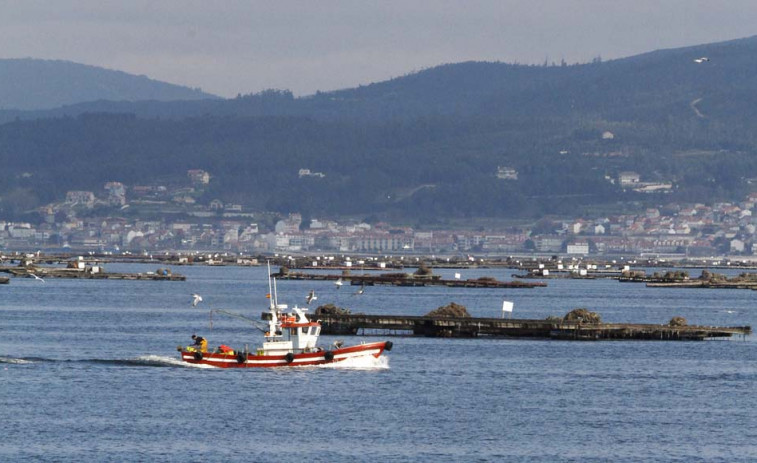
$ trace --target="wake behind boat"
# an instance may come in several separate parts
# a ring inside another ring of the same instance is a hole
[[[264,343],[252,353],[246,345],[243,349],[233,349],[224,345],[212,352],[207,351],[206,345],[181,347],[176,348],[181,352],[181,360],[188,363],[206,365],[223,368],[287,367],[296,366],[319,365],[367,356],[380,357],[383,352],[392,350],[392,342],[386,341],[367,343],[345,347],[338,342],[328,349],[316,345],[321,329],[320,321],[310,321],[304,313],[308,309],[295,307],[288,309],[287,305],[277,303],[275,279],[271,278],[269,268],[269,310],[262,313],[262,319],[267,321],[267,329],[264,333]]]

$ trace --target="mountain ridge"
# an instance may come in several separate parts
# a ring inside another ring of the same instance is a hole
[[[143,75],[135,75],[120,71],[62,60],[47,60],[27,58],[0,59],[0,109],[12,109],[25,110],[48,109],[92,100],[147,100],[206,99],[219,98],[199,90],[155,80]]]

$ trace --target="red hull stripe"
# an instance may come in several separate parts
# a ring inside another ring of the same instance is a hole
[[[309,353],[295,354],[292,362],[288,364],[284,355],[252,355],[248,354],[246,362],[239,363],[236,356],[217,353],[204,353],[201,360],[194,359],[194,352],[182,352],[181,357],[183,361],[193,364],[199,364],[225,368],[281,367],[286,366],[299,366],[316,365],[337,362],[352,358],[361,357],[370,355],[378,358],[384,350],[386,342],[378,342],[347,347],[331,351],[334,357],[330,362],[325,360],[325,351]]]

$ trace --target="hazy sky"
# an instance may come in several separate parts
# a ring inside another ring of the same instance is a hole
[[[673,48],[757,35],[757,0],[469,0],[465,1],[427,0],[338,1],[144,0],[0,0],[0,58],[31,58],[61,59],[144,75],[163,81],[194,87],[223,96],[258,92],[266,88],[289,89],[300,95],[380,81],[444,63],[477,60],[529,63],[550,61],[585,62],[600,55],[605,60],[665,48]]]

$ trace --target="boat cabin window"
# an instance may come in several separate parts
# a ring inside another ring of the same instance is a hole
[[[303,336],[308,335],[318,335],[320,331],[320,327],[314,326],[306,327],[308,326],[304,326],[299,328],[302,330],[298,333],[298,328],[289,328],[290,335],[294,336],[299,334]]]

